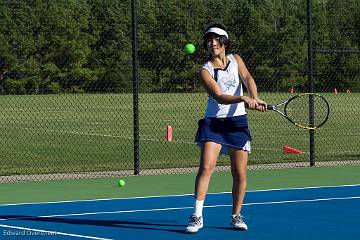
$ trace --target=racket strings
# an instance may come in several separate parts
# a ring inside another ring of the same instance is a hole
[[[319,96],[315,95],[309,96],[305,95],[296,98],[289,102],[286,107],[286,113],[288,117],[289,117],[297,124],[304,127],[309,128],[317,127],[321,125],[326,121],[328,114],[328,107],[327,103],[324,99]]]

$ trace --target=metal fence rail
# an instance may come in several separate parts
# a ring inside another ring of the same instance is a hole
[[[0,163],[0,181],[36,180],[120,176],[138,174],[159,174],[196,172],[200,153],[194,143],[197,121],[203,116],[208,95],[199,84],[198,72],[207,55],[202,48],[202,33],[207,24],[218,20],[228,27],[233,51],[241,55],[257,83],[260,97],[272,104],[298,93],[312,91],[320,93],[329,101],[331,110],[329,121],[320,129],[312,132],[296,128],[276,114],[248,111],[253,141],[249,164],[249,169],[308,167],[312,161],[317,166],[360,164],[360,129],[359,125],[360,79],[359,39],[360,5],[355,1],[328,0],[324,1],[267,1],[259,6],[249,0],[238,1],[216,2],[224,12],[213,12],[212,1],[188,0],[186,4],[182,1],[80,1],[72,4],[50,1],[31,3],[29,9],[25,2],[1,2],[0,53],[0,123],[1,133]],[[220,157],[217,170],[227,170],[230,162],[226,157]],[[196,46],[195,54],[183,53],[183,46],[190,42]],[[282,151],[285,145],[301,150],[301,154],[287,154]]]

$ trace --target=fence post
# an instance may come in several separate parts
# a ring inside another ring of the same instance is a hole
[[[312,0],[307,0],[307,30],[308,52],[308,74],[309,88],[309,92],[314,92],[314,87],[313,66],[313,60],[312,29]],[[310,156],[309,160],[310,162],[310,166],[315,166],[315,133],[313,129],[312,128],[309,132],[309,138],[310,144],[309,148]],[[314,104],[311,97],[310,96],[309,101],[309,102],[310,124],[313,125],[314,121]]]
[[[133,80],[133,131],[134,143],[134,174],[136,175],[140,174],[140,164],[139,141],[139,111],[138,107],[139,89],[138,63],[137,48],[137,11],[136,0],[132,0],[131,3],[132,25],[132,58]]]

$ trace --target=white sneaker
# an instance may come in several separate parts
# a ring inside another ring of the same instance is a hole
[[[189,222],[187,227],[186,230],[187,233],[197,233],[203,226],[203,218],[202,216],[198,217],[194,216],[196,215],[191,215],[189,218]]]
[[[246,224],[243,219],[243,217],[240,213],[239,215],[232,215],[231,218],[231,227],[235,229],[242,230],[247,230],[248,228]]]

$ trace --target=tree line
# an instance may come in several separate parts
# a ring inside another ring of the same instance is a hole
[[[306,89],[308,84],[307,69],[307,21],[306,0],[138,0],[137,5],[137,29],[140,84],[140,91],[147,92],[188,91],[199,91],[198,71],[207,56],[202,47],[202,36],[204,29],[208,24],[216,22],[224,24],[227,28],[232,45],[232,51],[242,56],[261,89],[268,91],[284,91],[291,87]],[[0,4],[0,94],[38,94],[72,92],[132,92],[131,29],[131,0],[3,0]],[[313,12],[313,44],[315,49],[359,49],[360,39],[360,3],[356,0],[313,0],[312,4]],[[314,52],[315,85],[318,90],[327,91],[334,87],[340,88],[350,88],[354,91],[360,90],[359,67],[359,53],[351,53],[344,51],[337,51],[329,53]],[[193,43],[197,49],[193,55],[185,55],[182,50],[184,45],[189,42]]]

